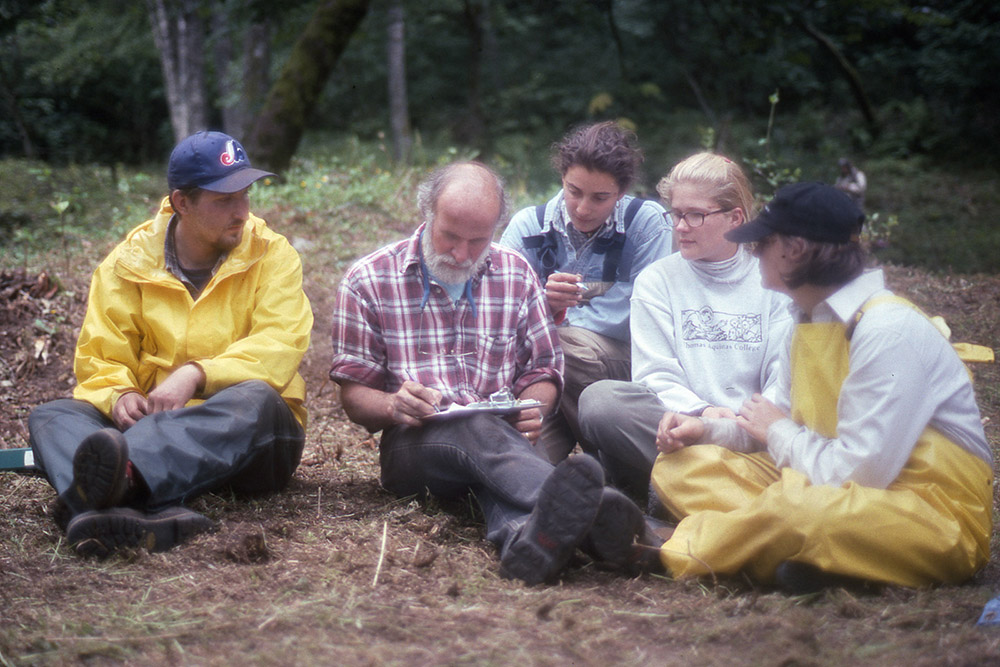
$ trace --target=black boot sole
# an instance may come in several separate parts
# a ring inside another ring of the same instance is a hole
[[[152,514],[148,514],[129,508],[118,507],[106,510],[89,511],[78,515],[70,522],[67,531],[67,539],[79,556],[103,558],[122,548],[144,548],[150,552],[164,551],[197,535],[214,529],[215,524],[207,517],[182,507],[174,507]]]
[[[592,527],[582,545],[582,550],[602,566],[618,570],[627,570],[633,558],[633,546],[637,537],[641,535],[645,527],[644,517],[639,507],[620,491],[610,487],[604,487],[599,509]]]
[[[604,481],[603,470],[596,460],[586,455],[577,455],[566,459],[557,466],[541,486],[537,503],[524,527],[502,556],[500,573],[502,577],[519,579],[530,585],[542,583],[556,578],[591,528],[599,508]]]

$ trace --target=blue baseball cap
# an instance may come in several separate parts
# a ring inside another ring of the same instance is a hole
[[[169,190],[182,189],[194,187],[215,192],[226,193],[237,192],[246,188],[259,179],[276,174],[253,168],[243,146],[234,138],[221,132],[201,131],[182,140],[173,150],[169,160],[167,177]]]
[[[801,182],[781,187],[774,197],[752,221],[730,230],[724,235],[727,240],[738,243],[756,242],[774,233],[800,237],[819,242],[844,243],[857,240],[866,216],[847,194],[831,186],[816,182]]]

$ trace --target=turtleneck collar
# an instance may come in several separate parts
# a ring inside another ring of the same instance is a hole
[[[727,259],[719,261],[710,261],[698,260],[690,261],[689,264],[694,271],[700,274],[707,280],[722,283],[731,283],[740,281],[745,278],[748,272],[756,267],[755,259],[741,243],[734,255]]]

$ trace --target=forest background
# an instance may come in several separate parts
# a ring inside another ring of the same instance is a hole
[[[498,578],[495,553],[471,504],[398,500],[379,487],[376,439],[348,421],[328,380],[330,307],[342,273],[357,257],[413,231],[415,185],[432,166],[457,158],[484,158],[506,175],[516,208],[551,196],[559,182],[548,161],[549,146],[575,124],[612,118],[636,130],[647,157],[638,191],[653,197],[655,183],[677,160],[708,147],[744,164],[761,199],[792,179],[834,180],[838,157],[851,157],[868,175],[869,246],[885,265],[889,285],[950,324],[956,339],[1000,349],[1000,76],[1000,5],[990,0],[801,0],[684,2],[677,0],[298,0],[266,3],[260,0],[0,0],[0,448],[27,447],[27,414],[38,403],[66,396],[73,386],[72,355],[93,267],[132,226],[149,217],[165,192],[164,163],[176,139],[204,126],[241,136],[255,164],[277,170],[279,178],[253,186],[252,208],[298,247],[317,323],[301,370],[308,384],[310,420],[303,462],[286,492],[262,499],[235,499],[225,493],[204,495],[192,505],[219,523],[219,531],[163,554],[129,553],[101,562],[76,558],[50,520],[51,487],[40,477],[0,474],[0,664],[228,664],[243,657],[256,664],[838,664],[995,665],[1000,658],[1000,631],[974,625],[986,603],[1000,592],[1000,560],[995,557],[969,584],[928,589],[831,590],[792,598],[739,576],[677,583],[656,575],[629,579],[576,560],[558,585],[530,588]],[[976,392],[994,452],[1000,442],[1000,367],[975,365]]]
[[[850,157],[869,175],[874,226],[895,236],[882,258],[946,270],[979,271],[995,269],[1000,230],[974,194],[995,184],[1000,157],[1000,6],[989,0],[775,0],[767,2],[689,2],[677,0],[424,0],[287,0],[145,0],[0,0],[0,155],[41,160],[47,165],[100,164],[111,168],[146,167],[156,176],[175,140],[205,126],[240,136],[256,163],[285,175],[301,148],[344,137],[386,146],[386,168],[399,164],[427,165],[448,154],[486,159],[504,171],[523,200],[551,193],[557,183],[547,161],[548,147],[576,123],[612,118],[635,129],[648,158],[639,191],[653,196],[653,185],[676,161],[701,148],[719,150],[757,169],[756,188],[766,198],[779,183],[796,178],[833,182],[838,157]],[[0,207],[0,228],[30,236],[39,216],[8,201]]]

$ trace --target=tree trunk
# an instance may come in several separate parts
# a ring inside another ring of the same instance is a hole
[[[625,58],[624,45],[614,16],[612,0],[603,0],[599,3],[605,13],[607,18],[609,28],[618,58],[619,70],[620,75],[623,82],[627,82],[629,75],[625,63]]]
[[[388,77],[388,92],[390,119],[392,156],[397,161],[408,163],[412,144],[411,129],[409,119],[405,59],[405,18],[402,0],[391,0],[388,12],[387,43]]]
[[[197,131],[207,128],[207,106],[204,82],[204,55],[205,31],[197,0],[147,0],[154,41],[158,49],[167,92],[167,98],[175,140],[179,141]]]
[[[484,22],[488,9],[489,0],[464,0],[464,16],[469,38],[469,46],[467,64],[466,109],[463,115],[455,124],[454,131],[456,142],[486,150],[486,122],[482,107],[482,60],[484,41]]]
[[[859,74],[832,40],[813,26],[809,21],[800,18],[799,23],[808,34],[823,48],[833,56],[841,72],[847,81],[857,104],[871,130],[877,133],[877,123],[871,103],[865,91]]]
[[[250,131],[255,112],[266,95],[269,87],[270,35],[267,26],[259,23],[252,23],[237,31],[233,26],[240,26],[239,17],[233,17],[224,4],[219,4],[215,12],[213,34],[215,45],[215,68],[217,75],[218,98],[221,106],[223,131],[243,141]],[[243,48],[239,55],[235,51],[234,46],[242,42]]]
[[[277,172],[286,170],[300,141],[310,114],[325,84],[352,35],[367,12],[370,0],[322,0],[294,47],[279,77],[272,86],[245,144],[256,166]]]

